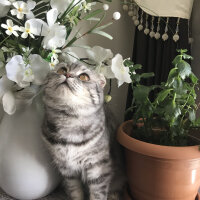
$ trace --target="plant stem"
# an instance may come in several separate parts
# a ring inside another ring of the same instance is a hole
[[[0,47],[10,36],[11,35],[7,36],[4,40],[0,42]]]

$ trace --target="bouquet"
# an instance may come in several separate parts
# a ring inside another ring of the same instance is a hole
[[[111,50],[98,46],[91,48],[87,47],[85,50],[87,58],[81,59],[72,51],[72,47],[77,46],[77,41],[87,35],[92,34],[97,34],[112,40],[112,36],[105,32],[104,29],[111,25],[113,21],[120,19],[120,13],[116,12],[113,14],[113,18],[111,22],[106,24],[102,24],[107,10],[109,9],[109,4],[104,4],[100,8],[96,8],[96,4],[101,4],[100,0],[34,0],[21,1],[15,0],[0,0],[0,89],[0,100],[3,106],[5,112],[11,115],[14,114],[18,106],[31,103],[41,90],[43,84],[48,73],[52,70],[56,70],[56,65],[64,59],[65,62],[82,62],[98,71],[98,73],[103,73],[107,79],[117,78],[119,86],[124,82],[130,83],[129,68],[124,66],[124,60],[120,54],[114,56]],[[88,31],[82,33],[81,27],[78,25],[83,21],[89,22],[91,26]],[[80,46],[79,48],[84,48]]]

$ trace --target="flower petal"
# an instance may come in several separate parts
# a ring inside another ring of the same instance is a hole
[[[17,55],[13,57],[12,58],[7,64],[6,67],[7,76],[8,78],[9,79],[15,82],[16,82],[19,86],[21,81],[22,81],[25,68],[25,66],[22,56],[18,55]]]
[[[42,43],[43,43],[44,48],[52,50],[53,49],[55,49],[61,47],[65,44],[66,32],[66,27],[64,26],[62,26],[58,24],[54,24],[51,28],[47,36],[45,37],[44,38]]]
[[[72,1],[73,0],[51,0],[50,4],[52,8],[56,8],[57,9],[59,13],[63,13],[68,7]]]
[[[6,75],[4,75],[0,80],[0,99],[2,99],[2,98],[5,93],[6,92],[11,89],[11,88],[14,84],[14,82],[8,79]]]
[[[8,29],[8,26],[5,24],[1,24],[1,27],[5,29]]]
[[[42,58],[42,57],[36,54],[32,54],[34,55],[30,55],[29,57],[31,68],[33,72],[34,76],[34,80],[33,83],[37,85],[41,85],[43,84],[46,77],[50,70],[49,63],[43,59]]]
[[[56,8],[49,10],[47,13],[47,22],[50,27],[54,25],[57,19],[58,15],[58,10]]]
[[[101,63],[103,62],[113,58],[113,54],[111,50],[109,49],[105,49],[99,46],[94,46],[93,48],[89,49],[86,50],[86,52],[89,58],[90,59],[94,61],[99,65],[103,64]]]
[[[31,19],[29,20],[25,23],[29,23],[30,25],[30,29],[31,33],[33,33],[34,35],[41,36],[39,35],[43,36],[46,36],[48,33],[49,29],[47,23],[40,19]]]
[[[17,9],[12,9],[11,12],[12,15],[17,15],[18,12]]]
[[[119,54],[117,54],[112,60],[112,65],[111,67],[112,71],[117,79],[118,79],[118,85],[120,86],[123,82],[130,83],[131,83],[131,79],[129,73],[129,68],[124,66],[123,61],[124,63],[122,56]]]
[[[25,39],[28,37],[28,33],[26,32],[25,32],[20,36]]]
[[[12,27],[13,25],[13,21],[9,19],[6,21],[6,22],[8,26]]]
[[[35,17],[32,11],[30,11],[26,14],[26,18],[29,19],[34,19]]]
[[[16,110],[16,103],[14,95],[11,91],[9,91],[5,93],[2,99],[3,107],[5,112],[10,115],[14,114]]]
[[[28,0],[27,2],[27,6],[29,10],[31,10],[35,8],[36,4],[36,2],[31,0]]]

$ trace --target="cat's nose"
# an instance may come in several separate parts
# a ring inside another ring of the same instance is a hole
[[[68,78],[72,78],[73,77],[72,74],[68,73],[67,73],[64,75]]]

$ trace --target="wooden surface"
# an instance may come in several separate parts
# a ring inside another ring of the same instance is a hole
[[[60,189],[58,189],[55,191],[50,195],[46,197],[38,199],[39,200],[66,200],[66,196],[62,190]],[[13,198],[8,196],[9,195],[6,195],[0,188],[0,200],[17,200]]]

